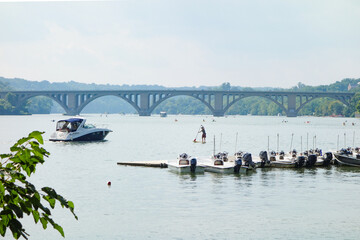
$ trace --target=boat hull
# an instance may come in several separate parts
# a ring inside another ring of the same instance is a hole
[[[208,172],[218,173],[227,174],[234,173],[234,167],[215,166],[205,166],[205,171]]]
[[[278,160],[279,161],[272,161],[270,165],[270,167],[277,168],[295,168],[295,162],[286,161],[282,161]]]
[[[345,155],[334,153],[335,158],[337,159],[340,164],[351,166],[360,167],[360,159],[358,159],[355,157],[349,155]]]
[[[205,169],[204,166],[199,165],[195,167],[195,172],[192,172],[191,170],[191,166],[189,165],[176,165],[168,163],[168,167],[170,171],[180,173],[204,173]]]
[[[94,131],[89,133],[83,134],[70,133],[68,134],[57,134],[48,140],[53,141],[99,141],[104,140],[107,135],[108,135],[110,131],[108,130],[97,130],[99,131]]]

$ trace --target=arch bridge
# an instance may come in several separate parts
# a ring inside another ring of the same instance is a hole
[[[153,110],[161,103],[167,99],[177,96],[189,96],[199,100],[208,107],[214,116],[224,116],[225,112],[235,103],[243,98],[255,96],[269,99],[275,103],[285,112],[288,117],[296,117],[299,111],[304,105],[317,98],[321,98],[326,97],[338,100],[347,106],[350,104],[350,100],[354,95],[354,93],[336,92],[300,92],[266,91],[232,91],[210,90],[113,90],[109,91],[103,90],[98,91],[14,91],[0,92],[0,99],[5,98],[8,93],[12,93],[16,102],[16,107],[19,107],[26,103],[28,99],[38,96],[45,96],[50,98],[57,102],[65,111],[67,115],[76,115],[80,114],[84,107],[95,99],[105,96],[115,96],[123,99],[135,108],[140,116],[150,116]]]

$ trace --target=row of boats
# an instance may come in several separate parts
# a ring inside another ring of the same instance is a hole
[[[348,148],[339,151],[322,153],[320,149],[311,150],[300,153],[294,150],[287,154],[282,151],[278,153],[272,150],[269,154],[267,151],[261,151],[258,156],[252,156],[251,153],[240,151],[231,156],[226,152],[220,152],[209,157],[192,157],[185,153],[179,155],[176,160],[168,162],[168,168],[172,171],[180,173],[201,173],[205,172],[226,173],[245,173],[256,168],[266,168],[270,167],[277,168],[296,168],[325,167],[334,164],[356,166],[360,167],[360,152],[359,148],[352,149]]]

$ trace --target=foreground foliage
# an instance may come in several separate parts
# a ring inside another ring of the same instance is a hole
[[[39,145],[43,143],[42,132],[34,131],[26,137],[19,140],[10,148],[11,154],[0,154],[0,219],[0,234],[4,237],[8,228],[16,240],[22,236],[27,240],[29,235],[25,230],[20,221],[24,215],[32,215],[35,223],[40,222],[45,230],[49,222],[64,238],[64,232],[61,226],[56,223],[51,217],[51,212],[48,206],[53,209],[57,200],[61,206],[69,209],[76,219],[78,219],[74,212],[74,206],[73,202],[67,200],[56,192],[53,188],[45,187],[38,191],[34,185],[27,181],[27,176],[29,177],[35,172],[37,164],[44,163],[44,157],[48,157],[49,153]]]

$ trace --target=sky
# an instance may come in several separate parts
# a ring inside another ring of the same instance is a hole
[[[71,81],[102,84],[159,85],[169,87],[196,86],[218,86],[227,81],[233,86],[252,87],[276,87],[289,88],[301,83],[314,86],[333,83],[346,78],[360,78],[360,1],[356,0],[226,0],[219,1],[207,0],[137,0],[91,1],[8,1],[0,0],[0,76],[8,78],[21,78],[34,81],[66,82]]]

